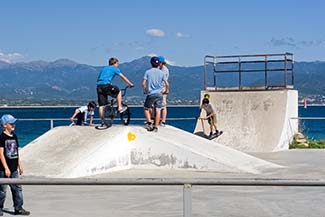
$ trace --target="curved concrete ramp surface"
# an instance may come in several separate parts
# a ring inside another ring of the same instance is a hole
[[[294,134],[298,132],[298,123],[297,119],[292,119],[298,117],[298,92],[295,90],[270,90],[266,91],[201,91],[201,101],[206,93],[210,95],[210,101],[215,107],[217,111],[217,128],[223,131],[223,135],[213,141],[238,150],[246,152],[269,152],[283,150],[287,150],[293,138]],[[194,133],[198,134],[204,132],[208,135],[210,130],[207,121],[202,122],[198,120]],[[202,111],[201,116],[205,116],[205,111]]]
[[[270,163],[202,138],[171,126],[161,127],[158,133],[148,132],[141,126],[114,126],[105,130],[97,130],[92,127],[65,127],[57,127],[47,132],[23,148],[20,153],[25,170],[25,175],[32,176],[40,176],[62,178],[70,178],[88,176],[120,170],[133,168],[152,169],[191,169],[238,173],[242,172],[249,173],[260,173],[268,169],[280,168],[280,166]]]

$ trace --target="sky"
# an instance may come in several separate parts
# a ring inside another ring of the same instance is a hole
[[[119,0],[30,0],[26,1],[16,0],[0,0],[0,60],[10,63],[35,61],[39,60],[50,61],[65,58],[84,64],[99,66],[105,65],[109,57],[116,57],[123,63],[149,55],[163,55],[171,65],[192,66],[203,65],[204,55],[231,55],[281,53],[292,52],[296,61],[325,61],[325,1],[321,0],[196,0]]]

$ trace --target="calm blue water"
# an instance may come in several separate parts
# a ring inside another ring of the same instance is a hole
[[[10,113],[19,119],[34,118],[66,118],[66,121],[55,121],[53,126],[69,125],[70,123],[69,118],[76,108],[66,107],[67,108],[62,107],[60,108],[0,108],[0,114],[1,116],[6,113]],[[47,131],[50,127],[50,121],[23,121],[21,120],[16,122],[16,133],[18,136],[20,142],[20,146],[24,146]],[[325,139],[325,120],[304,120],[300,122],[300,127],[309,138],[316,139]],[[199,107],[169,107],[168,112],[168,118],[193,118],[197,116],[199,111]],[[306,109],[299,107],[299,117],[325,117],[325,106],[313,106]],[[168,124],[192,133],[195,127],[195,118],[190,120],[168,120]],[[143,118],[143,107],[131,107],[132,117],[130,118]],[[131,120],[131,124],[143,124],[143,120],[136,120],[138,121]],[[98,111],[94,117],[98,118]]]
[[[308,138],[313,139],[319,140],[320,139],[324,140],[325,138],[325,120],[301,120],[300,119],[299,126],[302,131]],[[305,109],[301,106],[300,108],[299,106],[299,117],[325,117],[325,106],[310,106]]]

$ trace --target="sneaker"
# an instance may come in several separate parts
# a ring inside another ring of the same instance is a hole
[[[30,212],[22,208],[21,209],[15,210],[14,213],[16,215],[30,215]]]
[[[153,127],[153,123],[149,122],[146,122],[145,125],[145,129],[149,130],[150,129]]]
[[[121,113],[122,113],[126,111],[127,109],[127,107],[125,106],[123,106],[122,109],[118,110],[120,114]]]
[[[154,127],[149,128],[151,129],[147,129],[147,131],[152,132],[158,132],[158,128]]]
[[[166,125],[166,123],[161,121],[160,124],[160,126],[165,127]]]
[[[211,132],[210,131],[209,137],[212,137],[213,133]]]
[[[99,124],[101,125],[94,127],[97,129],[101,130],[109,128],[111,126],[109,126],[104,123]]]

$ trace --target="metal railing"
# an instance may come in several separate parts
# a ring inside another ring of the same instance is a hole
[[[67,118],[19,118],[16,120],[23,121],[49,121],[50,123],[50,129],[53,129],[54,125],[54,121],[68,121],[66,122],[71,121]]]
[[[50,123],[50,128],[52,129],[54,126],[54,121],[67,121],[67,122],[71,121],[67,118],[20,118],[17,120],[22,121],[49,121]],[[307,120],[325,120],[325,117],[293,117],[289,119]],[[186,117],[182,118],[168,118],[168,120],[174,121],[191,120],[195,120],[198,118],[194,117]],[[137,121],[145,121],[145,118],[131,118],[132,120]],[[99,118],[94,118],[94,120],[98,121],[101,119]]]
[[[238,73],[238,81],[237,90],[252,90],[249,88],[253,86],[243,86],[243,73],[250,73],[255,72],[260,73],[264,73],[264,86],[260,86],[262,87],[263,90],[278,88],[287,89],[292,89],[294,84],[293,62],[294,62],[292,53],[285,53],[281,54],[268,54],[246,55],[215,56],[207,55],[204,58],[204,86],[205,90],[210,89],[218,90],[222,90],[220,86],[217,82],[217,75],[223,73]],[[271,72],[279,72],[283,73],[283,82],[281,85],[278,80],[275,84],[271,84],[268,77]],[[208,77],[207,73],[209,65],[213,67],[213,86],[208,87]],[[262,88],[257,88],[255,85],[255,90],[260,90]],[[291,74],[290,78],[287,76]]]
[[[71,121],[67,118],[18,118],[19,121],[49,121],[50,123],[50,129],[53,129],[54,127],[54,122],[57,121],[65,121],[69,122]],[[173,121],[190,120],[196,120],[196,117],[187,117],[189,118],[183,117],[185,118],[168,118],[168,120]],[[131,120],[136,121],[144,121],[147,119],[143,118],[131,118]],[[95,121],[99,121],[102,119],[98,118],[94,118]]]
[[[325,180],[319,179],[271,179],[263,178],[237,179],[233,178],[225,179],[220,178],[206,179],[183,179],[161,178],[106,178],[96,179],[92,178],[62,179],[9,179],[0,179],[0,185],[5,184],[34,185],[77,185],[84,186],[82,185],[113,186],[121,185],[152,186],[161,186],[165,185],[170,186],[183,186],[183,217],[192,217],[192,186],[196,185],[199,186],[269,186],[273,187],[277,186],[281,187],[285,186],[306,187],[325,187]]]
[[[325,117],[292,117],[291,119],[306,120],[325,120]]]

